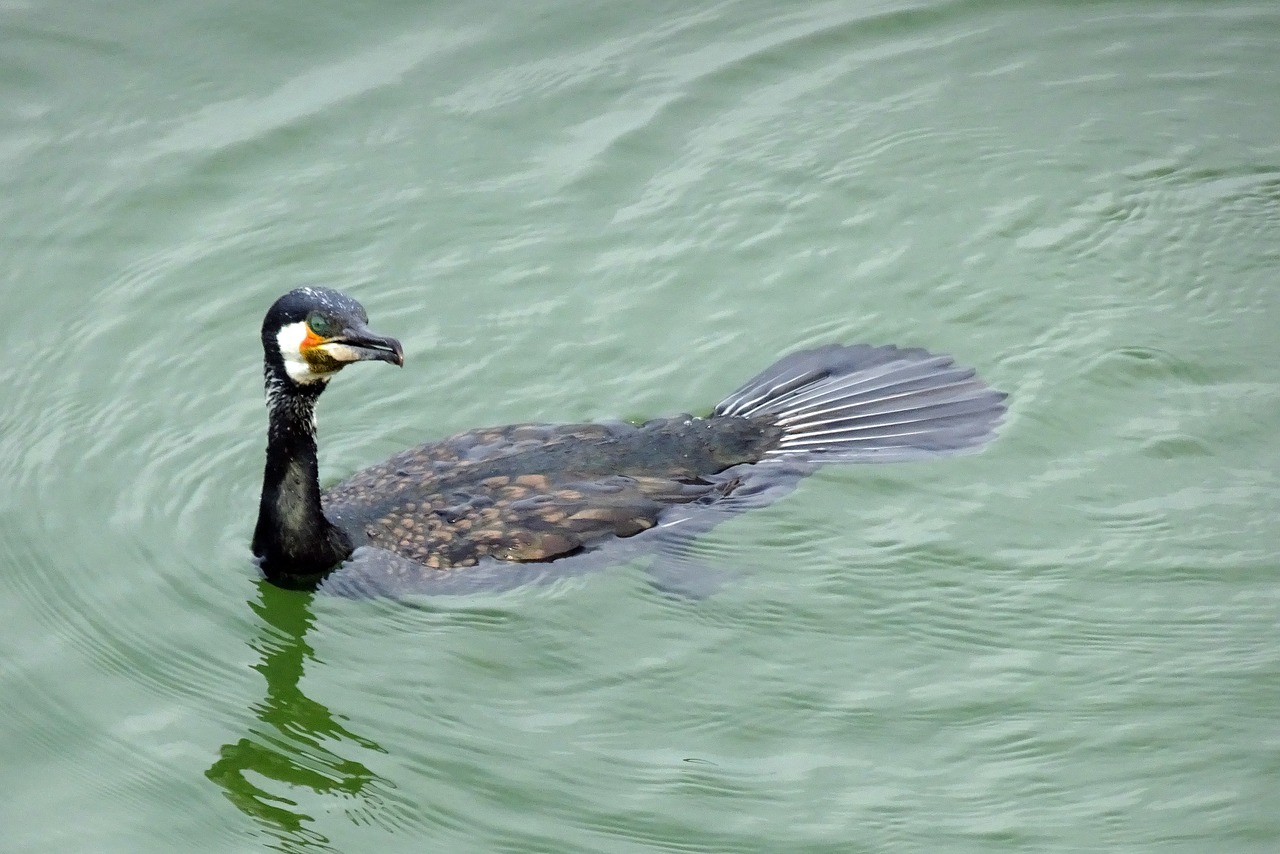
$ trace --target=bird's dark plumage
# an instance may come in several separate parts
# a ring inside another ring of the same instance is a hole
[[[328,379],[348,362],[360,360],[403,362],[399,343],[368,332],[364,310],[352,299],[329,289],[303,287],[283,296],[268,313],[262,329],[270,420],[266,473],[253,549],[268,579],[285,586],[314,587],[360,547],[389,558],[379,563],[401,580],[413,575],[440,578],[484,565],[488,574],[537,562],[556,561],[702,515],[711,520],[717,507],[732,507],[739,494],[760,493],[760,484],[743,488],[746,481],[793,478],[824,462],[876,462],[944,455],[978,449],[992,438],[1004,411],[1003,397],[947,358],[916,349],[836,345],[790,354],[742,386],[705,418],[682,416],[642,424],[517,425],[475,430],[406,450],[345,480],[321,495],[317,476],[313,408]]]

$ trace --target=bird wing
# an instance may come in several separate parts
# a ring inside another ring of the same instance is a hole
[[[475,431],[414,448],[359,473],[330,490],[324,497],[327,516],[351,535],[356,544],[382,547],[435,569],[474,565],[485,558],[522,562],[545,561],[584,550],[611,537],[629,537],[653,527],[666,507],[695,501],[725,487],[660,469],[654,475],[604,473],[584,459],[554,458],[554,465],[545,465],[549,451],[564,442],[577,449],[609,444],[635,430],[627,425],[519,425]]]
[[[709,484],[691,484],[665,478],[615,475],[584,479],[571,473],[495,475],[425,498],[388,507],[364,525],[365,543],[388,549],[436,569],[473,565],[487,557],[508,561],[544,561],[583,550],[611,537],[630,537],[654,526],[666,508],[698,499],[713,489]]]

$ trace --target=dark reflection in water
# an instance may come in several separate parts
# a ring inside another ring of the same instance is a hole
[[[306,662],[315,657],[305,638],[314,620],[310,594],[282,590],[261,581],[258,601],[248,603],[266,624],[252,644],[261,659],[254,667],[266,678],[266,697],[252,708],[257,718],[240,740],[222,746],[219,757],[205,773],[208,778],[223,788],[229,800],[277,839],[279,851],[330,851],[327,838],[308,826],[313,817],[300,811],[297,803],[282,792],[303,787],[319,794],[354,802],[348,805],[348,816],[357,811],[367,817],[383,810],[382,794],[393,785],[357,761],[333,752],[344,743],[385,753],[379,745],[347,729],[329,709],[303,694],[300,685]],[[275,792],[263,787],[269,780],[280,783]]]

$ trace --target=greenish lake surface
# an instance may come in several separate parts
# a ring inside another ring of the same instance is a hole
[[[1280,9],[1274,2],[612,2],[39,4],[0,3],[0,852],[64,852],[1276,852],[1280,847]],[[484,424],[647,417],[703,410],[783,353],[827,342],[899,343],[953,354],[1011,397],[1003,435],[980,456],[896,465],[827,467],[782,501],[724,524],[696,542],[696,559],[728,580],[702,600],[662,593],[640,562],[518,590],[402,601],[351,600],[281,591],[260,582],[249,551],[266,440],[258,325],[274,297],[303,282],[339,287],[365,303],[376,328],[405,342],[407,366],[347,371],[319,404],[322,479],[329,484],[408,445]]]

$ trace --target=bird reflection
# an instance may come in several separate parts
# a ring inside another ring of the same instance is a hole
[[[313,622],[310,594],[284,590],[260,581],[258,601],[249,604],[265,624],[252,645],[261,658],[254,668],[266,678],[266,698],[252,707],[257,718],[240,740],[222,746],[217,761],[204,773],[222,788],[230,801],[279,841],[280,851],[329,851],[328,839],[310,826],[313,817],[300,811],[298,803],[287,795],[290,790],[305,789],[346,802],[348,816],[364,821],[381,810],[383,794],[393,785],[359,762],[333,752],[344,743],[384,753],[379,745],[351,731],[329,709],[306,696],[299,687],[306,662],[315,657],[305,638]]]

